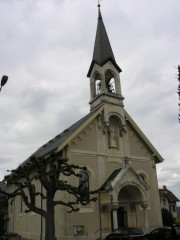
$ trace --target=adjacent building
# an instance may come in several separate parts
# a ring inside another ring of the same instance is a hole
[[[177,202],[179,202],[179,200],[171,191],[167,189],[168,188],[164,185],[162,189],[159,189],[160,201],[161,205],[161,209],[165,208],[166,209],[172,213],[173,217],[175,219],[175,223],[178,215],[177,206]]]

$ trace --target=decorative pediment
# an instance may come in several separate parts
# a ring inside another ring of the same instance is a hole
[[[150,188],[149,186],[141,177],[135,170],[127,161],[124,167],[123,167],[119,173],[113,180],[111,183],[111,187],[114,189],[118,189],[123,185],[128,183],[129,184],[134,184],[138,186],[144,190],[145,191],[146,191]]]
[[[128,161],[127,161],[124,167],[120,169],[115,169],[103,185],[103,187],[105,190],[112,191],[119,191],[120,188],[126,184],[139,186],[143,191],[147,191],[150,187],[149,186],[135,170],[130,164]]]

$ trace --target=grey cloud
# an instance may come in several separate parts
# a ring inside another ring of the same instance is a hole
[[[0,147],[1,177],[4,173],[2,169],[13,168],[23,161],[39,147],[89,112],[89,80],[86,75],[92,59],[97,20],[97,6],[89,0],[85,3],[81,0],[71,1],[46,1],[40,0],[35,2],[29,1],[8,0],[10,1],[0,1],[0,7],[1,11],[0,22],[1,37],[0,42],[0,58],[1,74],[9,74],[9,81],[0,94],[0,107],[1,111],[0,120]],[[142,0],[127,0],[114,3],[110,1],[100,3],[104,21],[116,60],[122,69],[121,78],[125,107],[138,125],[165,159],[164,163],[157,165],[159,185],[168,185],[180,198],[180,192],[178,188],[180,173],[178,169],[179,161],[179,125],[177,121],[178,108],[177,103],[177,83],[175,79],[176,70],[174,66],[180,65],[179,58],[180,46],[179,42],[180,32],[177,26],[180,17],[179,13],[180,5],[179,0],[170,1],[166,0],[153,0],[149,2]]]

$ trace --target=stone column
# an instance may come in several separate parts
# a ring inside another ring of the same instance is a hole
[[[94,79],[91,79],[90,82],[90,90],[91,100],[90,98],[91,102],[96,95],[95,84],[95,83]]]
[[[107,92],[106,88],[105,77],[103,73],[100,74],[101,78],[101,87],[102,93]]]
[[[149,228],[149,226],[147,214],[147,210],[148,204],[146,203],[142,203],[141,206],[143,209],[144,216],[145,228]]]
[[[117,209],[116,208],[112,208],[113,220],[113,225],[114,229],[118,228],[118,224],[117,213]]]

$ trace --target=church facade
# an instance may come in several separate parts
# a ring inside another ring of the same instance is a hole
[[[65,154],[70,162],[82,166],[86,166],[87,170],[84,172],[84,176],[87,180],[89,189],[97,189],[101,187],[103,190],[99,192],[97,201],[81,207],[78,212],[68,213],[66,208],[58,205],[55,212],[56,235],[57,239],[101,239],[113,229],[120,227],[140,227],[147,231],[156,227],[162,226],[161,210],[159,196],[157,177],[156,164],[162,163],[163,159],[159,153],[142,132],[124,108],[121,87],[120,76],[121,70],[116,62],[108,37],[103,21],[99,5],[98,21],[94,49],[93,58],[87,75],[90,80],[90,113],[84,117],[36,151],[32,156],[44,156],[54,151]],[[45,229],[43,219],[38,215],[34,213],[24,213],[26,208],[21,201],[21,199],[17,197],[12,205],[9,205],[9,232],[17,232],[25,239],[43,239]],[[45,203],[38,203],[44,207]],[[62,197],[68,198],[66,194]]]

